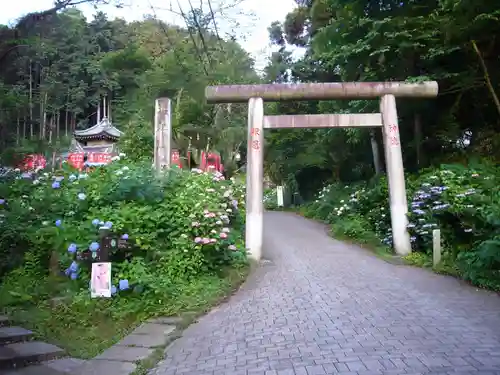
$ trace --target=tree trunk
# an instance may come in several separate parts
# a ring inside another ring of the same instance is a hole
[[[370,139],[372,151],[374,167],[376,176],[380,175],[382,172],[382,168],[380,160],[380,156],[378,143],[376,139],[375,131],[371,129],[370,134]]]
[[[97,115],[96,124],[100,122],[101,118],[101,100],[99,97],[99,101],[97,107]]]
[[[416,163],[418,168],[420,168],[423,164],[423,159],[422,161],[423,156],[422,151],[422,130],[421,117],[419,113],[415,113],[414,118],[414,131],[416,158]]]
[[[108,102],[107,107],[108,105],[107,110],[107,116],[110,123],[111,123],[112,119],[111,121],[111,99],[109,99]]]
[[[33,81],[32,72],[32,62],[33,61],[29,60],[29,111],[30,131],[30,137],[32,140],[34,136],[33,121],[33,84],[32,79]]]
[[[500,100],[497,95],[494,88],[487,68],[486,64],[478,47],[476,43],[476,41],[472,40],[471,42],[474,50],[476,53],[479,59],[483,73],[484,79],[487,87],[490,92],[491,95],[498,113],[500,116]]]
[[[68,137],[69,125],[69,117],[68,104],[66,105],[65,118],[65,137]]]
[[[21,131],[20,122],[20,116],[18,111],[16,118],[16,145],[19,146],[20,142]]]
[[[22,137],[24,141],[26,138],[26,122],[27,120],[25,115],[23,118],[23,124]]]
[[[48,143],[50,144],[52,143],[53,131],[53,127],[54,117],[53,115],[50,119],[49,117],[48,124],[49,129],[48,134]]]
[[[58,111],[56,115],[56,122],[55,120],[56,131],[57,139],[60,139],[60,111]]]

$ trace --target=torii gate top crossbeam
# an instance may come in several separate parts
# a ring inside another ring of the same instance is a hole
[[[397,97],[436,97],[438,93],[438,84],[434,80],[420,83],[392,82],[359,82],[337,83],[312,83],[288,84],[233,85],[208,86],[205,91],[205,95],[208,103],[214,104],[219,103],[242,103],[246,102],[253,97],[259,97],[266,101],[283,101],[316,100],[343,99],[372,99],[391,94]]]

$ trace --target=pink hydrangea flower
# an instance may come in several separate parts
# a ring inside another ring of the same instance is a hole
[[[225,239],[229,236],[225,233],[223,232],[219,234],[220,238]]]

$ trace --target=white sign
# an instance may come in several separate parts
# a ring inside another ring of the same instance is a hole
[[[111,263],[92,263],[91,280],[91,298],[104,297],[111,298]]]
[[[277,203],[278,207],[283,207],[284,205],[283,187],[284,186],[277,186]]]

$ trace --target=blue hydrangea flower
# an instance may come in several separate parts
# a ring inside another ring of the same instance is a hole
[[[124,279],[126,280],[120,280],[119,283],[119,289],[123,291],[124,290],[130,289],[129,288],[129,284],[128,280]]]
[[[75,273],[77,272],[79,268],[78,263],[77,264],[74,260],[69,267],[70,272]]]
[[[128,240],[129,239],[129,235],[128,234],[124,234],[120,237],[124,240]]]
[[[100,248],[99,243],[95,242],[92,242],[89,247],[89,250],[93,252],[95,252]]]
[[[117,293],[117,289],[116,286],[112,285],[111,288],[111,294],[114,295]]]
[[[62,220],[59,219],[55,221],[55,225],[58,227],[60,227],[62,224]]]
[[[71,280],[76,280],[78,278],[78,274],[75,272],[71,273],[70,276]]]
[[[112,222],[108,221],[104,223],[104,226],[108,228],[109,229],[111,229],[113,225]]]
[[[84,200],[86,199],[86,195],[83,193],[79,193],[77,196],[79,200]]]
[[[92,225],[97,226],[99,225],[100,221],[99,219],[95,219],[93,220],[92,221]]]
[[[5,203],[5,199],[0,199],[0,205],[6,204]]]
[[[70,268],[67,268],[65,271],[65,275],[68,276],[70,276],[71,272]]]
[[[55,189],[59,189],[60,187],[60,183],[56,181],[52,183],[52,188]]]
[[[73,254],[77,251],[77,247],[76,244],[72,243],[73,244],[70,244],[68,248],[68,252]]]

